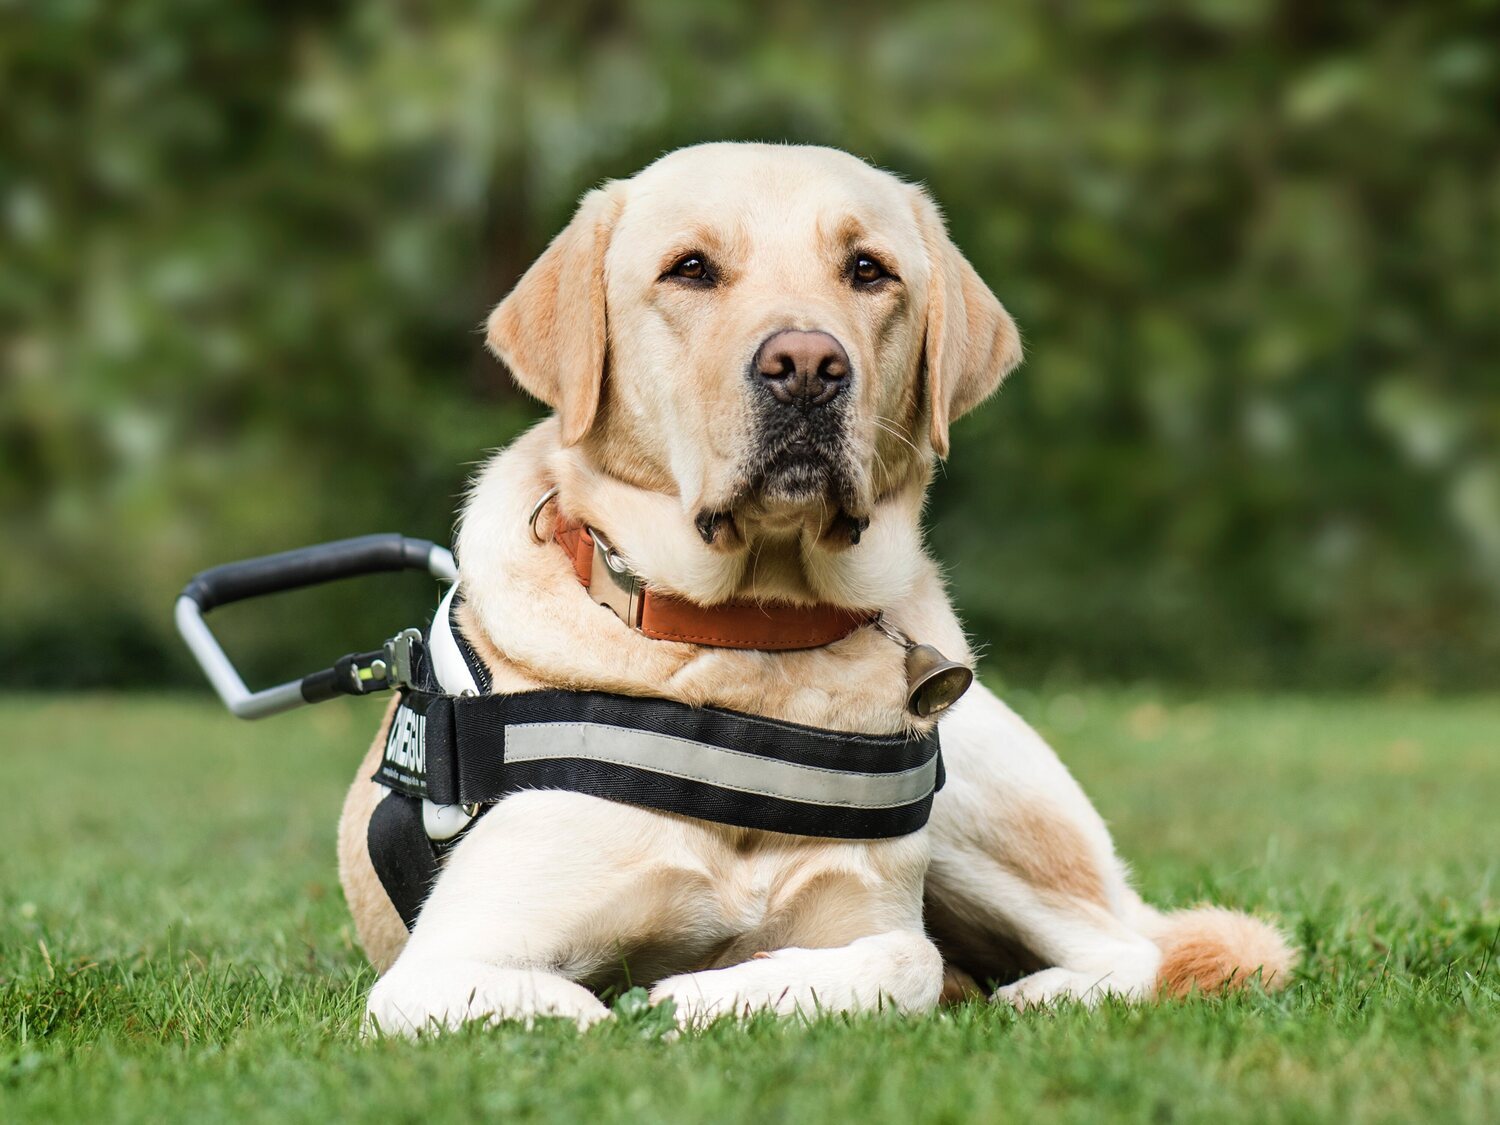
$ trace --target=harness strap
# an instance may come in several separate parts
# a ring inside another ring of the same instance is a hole
[[[914,738],[822,730],[730,711],[598,692],[542,691],[470,699],[407,689],[392,721],[384,757],[372,779],[392,789],[440,805],[488,805],[524,789],[562,789],[746,828],[829,838],[887,838],[911,833],[925,824],[941,774],[937,734]]]
[[[406,927],[411,931],[448,853],[492,805],[469,810],[460,805],[442,805],[381,786],[385,791],[367,826],[367,852],[379,880]],[[464,635],[456,617],[463,600],[459,585],[454,583],[443,598],[429,628],[427,642],[417,660],[416,673],[420,684],[454,695],[487,694],[492,688],[491,674]]]
[[[441,845],[432,841],[424,830],[422,802],[392,791],[376,805],[367,828],[366,842],[372,865],[388,897],[409,931],[414,927],[422,906],[437,878],[442,856],[454,840]]]

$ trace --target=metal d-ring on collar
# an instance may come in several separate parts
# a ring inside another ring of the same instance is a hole
[[[614,574],[632,574],[626,560],[602,533],[591,525],[585,525],[587,531],[596,544],[601,549],[607,565]],[[537,529],[537,523],[546,506],[557,498],[559,491],[558,486],[551,486],[534,504],[528,516],[528,525],[532,539],[538,544],[545,544],[545,539]]]
[[[643,608],[645,584],[605,535],[591,525],[584,525],[593,543],[594,556],[593,581],[588,583],[588,592],[595,602],[608,608],[633,629],[640,626]],[[553,486],[541,495],[530,511],[528,525],[533,542],[543,544],[545,540],[536,527],[542,511],[558,496],[558,486]]]
[[[549,503],[556,499],[559,493],[559,487],[555,485],[545,491],[532,507],[528,519],[528,525],[533,541],[539,545],[545,543],[544,539],[537,530],[537,522],[541,514]]]

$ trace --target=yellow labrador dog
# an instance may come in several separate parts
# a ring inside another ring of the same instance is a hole
[[[877,609],[902,632],[966,663],[972,653],[922,540],[920,516],[935,460],[947,455],[951,423],[985,399],[1022,357],[1015,323],[949,238],[937,207],[924,191],[834,149],[713,143],[672,153],[633,177],[588,193],[573,219],[489,318],[488,341],[523,387],[556,413],[492,459],[476,479],[457,538],[464,635],[490,669],[495,693],[559,687],[661,697],[824,728],[877,734],[922,731],[932,723],[909,713],[903,649],[874,626],[799,652],[743,650],[648,637],[595,604],[556,545],[533,538],[527,517],[548,488],[559,492],[539,518],[543,538],[560,513],[601,531],[651,588],[704,607],[739,599]],[[940,720],[947,779],[924,830],[885,840],[829,839],[742,829],[567,792],[530,790],[503,799],[451,850],[410,934],[383,891],[368,854],[365,829],[385,790],[370,780],[386,740],[383,729],[350,789],[340,829],[340,873],[362,945],[381,974],[368,1003],[370,1024],[407,1033],[475,1020],[565,1017],[585,1026],[610,1014],[596,993],[625,979],[650,985],[653,1000],[672,999],[686,1025],[731,1013],[933,1008],[946,986],[1001,979],[997,999],[1017,1005],[1220,989],[1256,975],[1273,987],[1286,983],[1294,954],[1270,924],[1216,907],[1161,914],[1136,896],[1100,817],[1047,744],[993,694],[977,685]]]

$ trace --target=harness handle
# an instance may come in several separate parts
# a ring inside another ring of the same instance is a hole
[[[451,552],[429,541],[390,533],[346,539],[222,565],[206,570],[191,579],[176,602],[175,619],[181,635],[228,709],[236,716],[252,720],[341,694],[362,694],[390,686],[384,665],[375,665],[382,653],[355,654],[341,659],[333,668],[251,693],[202,617],[213,608],[268,594],[283,592],[346,578],[410,569],[422,570],[447,583],[455,582],[458,572]]]
[[[451,561],[451,554],[430,541],[389,533],[345,539],[212,567],[191,578],[181,596],[192,599],[203,612],[249,598],[297,589],[345,578],[408,569],[428,571],[440,577],[444,576],[432,568],[433,553],[439,551]]]

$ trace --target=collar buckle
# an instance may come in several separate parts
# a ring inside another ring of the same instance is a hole
[[[640,627],[644,605],[644,583],[606,537],[591,525],[587,530],[593,542],[593,563],[588,589],[593,601],[612,610],[621,621],[633,629]]]

